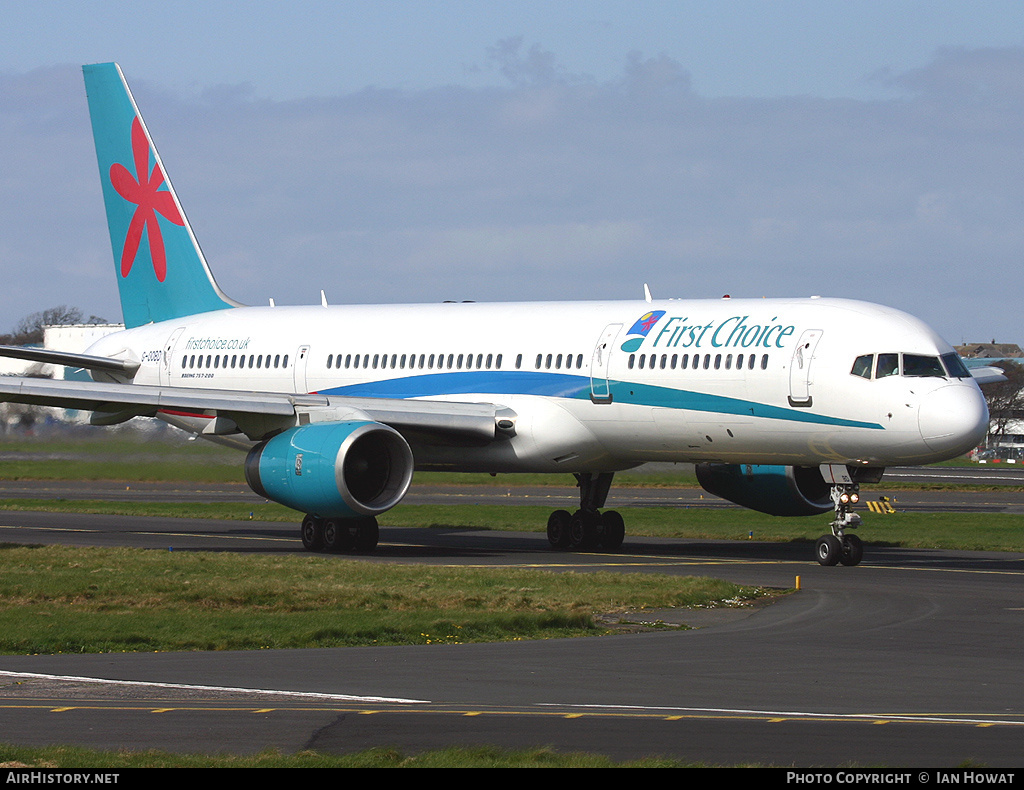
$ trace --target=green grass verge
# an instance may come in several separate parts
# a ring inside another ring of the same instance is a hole
[[[713,579],[646,574],[556,572],[511,568],[473,568],[386,564],[301,554],[280,556],[50,546],[36,547],[0,545],[0,621],[0,652],[9,654],[253,649],[484,642],[607,634],[594,616],[643,609],[740,605],[767,594],[763,591]]]
[[[80,769],[109,770],[139,768],[677,768],[710,766],[660,757],[618,762],[600,755],[576,752],[560,752],[547,748],[508,750],[495,747],[455,747],[410,754],[391,748],[381,748],[345,755],[331,755],[313,751],[285,754],[270,749],[248,756],[177,754],[154,750],[140,751],[103,751],[70,746],[24,747],[0,744],[0,764],[15,773],[22,769]]]

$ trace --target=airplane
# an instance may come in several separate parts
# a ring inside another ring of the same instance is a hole
[[[878,482],[886,467],[926,464],[960,456],[981,443],[988,425],[987,405],[975,379],[948,343],[921,321],[899,310],[860,301],[834,298],[654,300],[645,285],[643,298],[626,301],[364,305],[301,306],[244,306],[226,296],[213,277],[118,64],[84,65],[83,70],[125,328],[97,341],[83,354],[5,346],[0,354],[87,369],[93,381],[80,382],[25,378],[0,379],[0,400],[89,410],[92,424],[113,425],[141,416],[156,417],[195,435],[245,449],[244,476],[255,493],[304,514],[298,534],[305,548],[315,552],[372,552],[379,540],[378,518],[404,499],[416,470],[573,474],[579,489],[579,509],[553,511],[547,521],[547,540],[553,549],[618,551],[626,535],[623,516],[604,507],[614,474],[652,461],[694,463],[703,489],[734,503],[772,515],[835,515],[828,532],[816,540],[815,555],[820,565],[858,565],[864,546],[855,534],[860,484]]]

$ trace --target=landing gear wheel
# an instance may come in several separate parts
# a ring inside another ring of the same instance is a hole
[[[303,520],[300,529],[300,534],[304,548],[309,551],[318,552],[322,550],[324,545],[324,532],[323,521],[319,518],[308,513]]]
[[[568,511],[562,510],[556,510],[549,517],[547,524],[547,538],[552,548],[559,549],[564,549],[569,547],[570,541],[570,523],[572,516]]]
[[[598,528],[600,516],[596,513],[591,513],[581,510],[572,515],[569,526],[570,538],[570,549],[578,551],[589,551],[596,547],[598,539]]]
[[[859,564],[863,557],[863,544],[860,538],[855,535],[847,535],[843,537],[841,545],[841,554],[839,561],[846,566],[855,566]]]
[[[347,519],[328,518],[323,521],[323,548],[325,552],[334,553],[347,551],[353,547],[353,538]]]
[[[834,535],[824,535],[816,541],[816,553],[819,564],[823,566],[835,566],[839,561],[843,552],[842,542]]]
[[[566,510],[556,510],[550,514],[547,525],[547,538],[553,549],[576,551],[591,551],[595,550],[616,551],[621,547],[625,534],[624,520],[618,512],[610,511],[602,514],[613,476],[612,472],[588,473],[574,473],[580,492],[580,508],[571,515]]]
[[[379,539],[379,528],[378,523],[375,517],[370,516],[364,518],[358,519],[356,529],[354,544],[355,551],[362,553],[372,552],[377,546]]]
[[[625,527],[623,517],[616,511],[606,511],[601,515],[600,520],[602,531],[600,546],[603,550],[612,552],[617,551],[621,546],[623,542],[625,534]]]

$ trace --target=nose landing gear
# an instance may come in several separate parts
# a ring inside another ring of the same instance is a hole
[[[855,483],[836,483],[831,488],[831,496],[835,509],[835,518],[830,525],[833,534],[821,536],[816,543],[816,556],[819,563],[824,566],[834,566],[838,564],[854,566],[860,563],[863,557],[863,544],[859,537],[853,534],[847,535],[845,531],[860,526],[861,517],[851,509],[859,500],[859,485]]]

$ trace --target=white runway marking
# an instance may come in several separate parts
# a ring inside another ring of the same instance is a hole
[[[153,682],[120,680],[97,678],[6,671],[0,670],[0,676],[19,678],[39,679],[70,682],[91,683],[106,685],[137,686],[186,690],[257,694],[269,694],[293,697],[324,699],[339,701],[405,704],[428,704],[427,700],[421,700],[385,697],[333,694],[314,692],[300,692],[271,689],[261,689]]]

